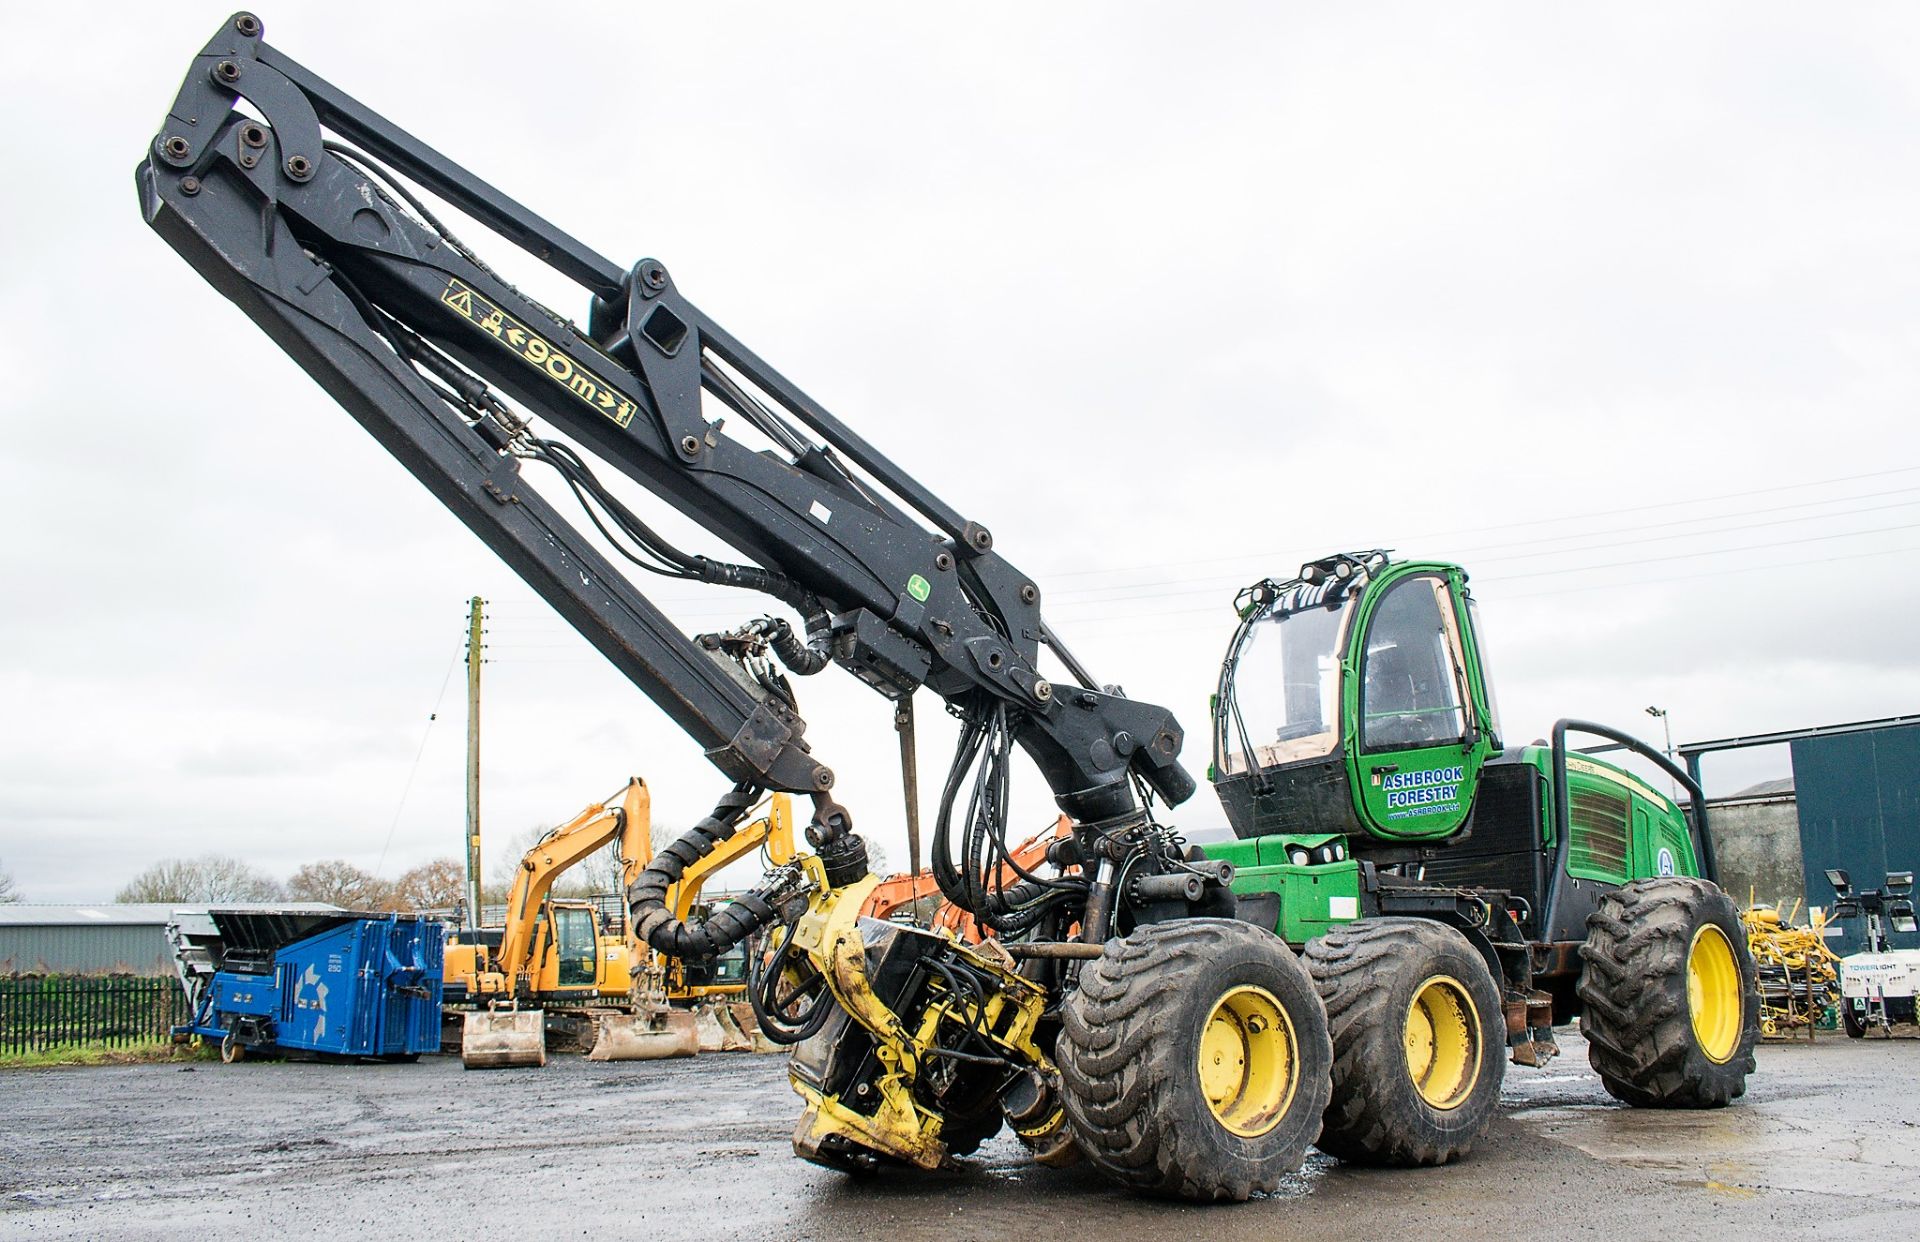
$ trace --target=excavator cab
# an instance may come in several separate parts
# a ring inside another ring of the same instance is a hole
[[[1236,600],[1242,621],[1227,655],[1214,705],[1213,781],[1237,836],[1248,839],[1278,832],[1360,835],[1394,841],[1434,840],[1456,834],[1468,819],[1479,771],[1500,746],[1497,712],[1483,670],[1472,599],[1460,567],[1436,562],[1390,562],[1385,551],[1335,555],[1305,566],[1296,580],[1257,582]]]
[[[625,980],[609,979],[609,970],[625,968],[626,948],[620,940],[600,935],[598,913],[585,901],[550,900],[545,904],[536,929],[533,959],[535,966],[534,991],[553,996],[616,994],[624,990]]]

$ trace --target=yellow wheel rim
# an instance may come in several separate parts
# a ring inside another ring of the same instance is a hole
[[[1482,1035],[1478,1014],[1463,984],[1449,976],[1433,976],[1420,985],[1409,1005],[1405,1030],[1405,1054],[1408,1073],[1426,1104],[1438,1110],[1451,1110],[1467,1100],[1479,1076],[1482,1054]]]
[[[1709,923],[1696,931],[1688,952],[1686,981],[1688,1002],[1695,1039],[1707,1057],[1718,1064],[1730,1060],[1737,1047],[1742,1029],[1743,1010],[1740,972],[1730,940],[1718,926]]]
[[[1258,987],[1240,986],[1231,989],[1217,1001],[1202,1031],[1198,1061],[1199,1081],[1211,1112],[1226,1129],[1243,1137],[1259,1137],[1279,1125],[1293,1099],[1299,1081],[1294,1029],[1289,1016],[1270,992]]]

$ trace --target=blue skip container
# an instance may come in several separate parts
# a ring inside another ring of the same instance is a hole
[[[247,1048],[268,1048],[350,1058],[409,1059],[440,1048],[443,934],[439,922],[419,915],[274,910],[257,908],[209,910],[218,938],[202,942],[215,959],[194,1000],[194,1020],[175,1032],[220,1040],[223,1060],[235,1060]]]

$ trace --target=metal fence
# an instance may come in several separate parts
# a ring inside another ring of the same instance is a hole
[[[22,976],[0,979],[0,1054],[20,1053],[67,1045],[120,1047],[166,1041],[172,1026],[187,1021],[187,1002],[182,988],[176,979],[126,976]]]

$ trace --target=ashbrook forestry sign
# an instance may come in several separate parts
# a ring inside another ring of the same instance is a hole
[[[1390,809],[1420,813],[1456,808],[1464,775],[1463,767],[1457,766],[1384,774],[1379,785],[1387,795],[1386,802]]]

